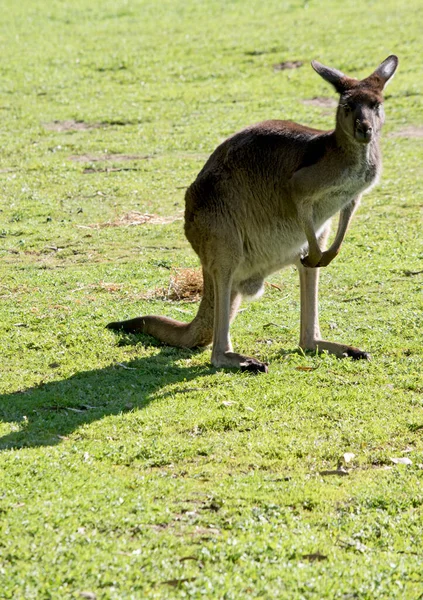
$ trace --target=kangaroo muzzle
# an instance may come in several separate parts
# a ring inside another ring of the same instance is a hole
[[[361,121],[362,120],[356,119],[355,126],[354,135],[357,141],[366,144],[370,142],[372,138],[373,134],[373,129],[369,121],[365,120]]]

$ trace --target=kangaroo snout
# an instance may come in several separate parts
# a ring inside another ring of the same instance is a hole
[[[361,120],[357,119],[355,125],[355,137],[357,141],[364,143],[368,143],[371,141],[373,133],[373,129],[369,121],[365,120]]]

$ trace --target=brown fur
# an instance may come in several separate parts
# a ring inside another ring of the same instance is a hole
[[[193,183],[186,192],[185,234],[202,262],[204,283],[203,297],[197,315],[191,323],[186,324],[164,317],[150,316],[108,324],[108,328],[149,334],[168,344],[191,347],[206,345],[213,341],[212,362],[216,367],[234,367],[255,371],[267,371],[267,365],[253,358],[233,352],[229,335],[229,322],[235,315],[242,297],[258,295],[268,275],[290,264],[298,265],[301,288],[301,325],[300,346],[305,349],[328,351],[340,356],[367,358],[366,353],[346,345],[321,339],[318,320],[317,300],[319,267],[327,266],[338,253],[350,221],[363,193],[377,181],[381,169],[379,134],[383,123],[382,90],[396,70],[398,59],[391,55],[366,79],[359,81],[314,61],[312,67],[340,93],[335,130],[321,131],[289,121],[266,121],[246,128],[227,139],[214,151]],[[339,212],[340,216],[335,240],[328,250],[324,250],[332,216]]]

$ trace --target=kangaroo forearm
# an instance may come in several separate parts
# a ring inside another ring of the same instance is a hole
[[[341,247],[352,218],[360,202],[361,197],[359,196],[352,201],[345,207],[341,210],[338,225],[336,236],[331,246],[326,251],[322,252],[316,240],[318,250],[317,252],[312,237],[309,232],[310,237],[312,241],[311,252],[309,249],[309,255],[302,260],[302,265],[309,267],[324,267],[329,265],[338,254]]]
[[[318,240],[315,231],[315,226],[313,220],[313,209],[311,204],[304,206],[299,210],[301,223],[308,243],[308,255],[301,260],[305,266],[312,267],[316,266],[322,255],[322,251],[319,246]]]
[[[360,202],[361,197],[357,197],[344,208],[340,213],[337,232],[334,240],[331,246],[327,251],[328,254],[334,257],[338,254],[353,216]]]

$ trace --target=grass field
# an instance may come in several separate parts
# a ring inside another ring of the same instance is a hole
[[[1,20],[0,153],[0,598],[16,600],[186,598],[226,599],[423,599],[423,419],[422,280],[423,133],[421,1],[308,0],[207,0],[109,0],[99,3],[36,0],[4,1]],[[269,375],[255,376],[211,368],[209,348],[200,352],[163,347],[143,337],[114,335],[104,328],[109,321],[146,314],[163,314],[187,321],[196,313],[196,302],[172,302],[160,297],[175,270],[199,266],[182,230],[183,193],[218,142],[245,125],[269,118],[289,118],[321,129],[333,126],[335,94],[308,64],[314,58],[359,77],[367,75],[391,52],[400,56],[400,67],[386,94],[386,122],[383,138],[384,172],[380,184],[364,199],[339,257],[322,273],[321,320],[324,336],[359,346],[372,354],[372,362],[355,362],[299,352],[299,288],[294,268],[273,276],[261,301],[246,305],[231,329],[235,349],[269,362]],[[302,61],[300,68],[281,70],[274,67],[284,61]]]

